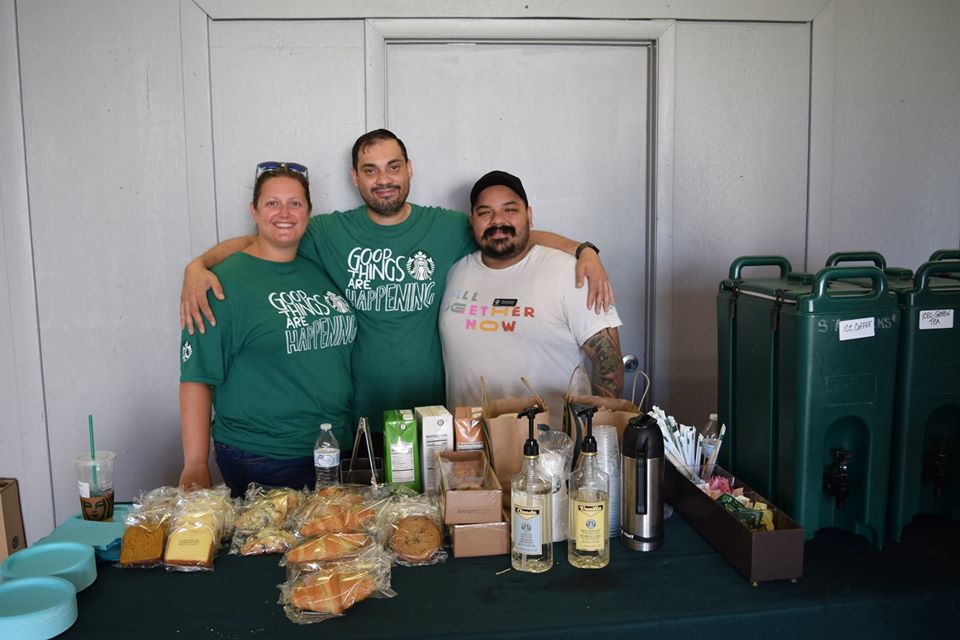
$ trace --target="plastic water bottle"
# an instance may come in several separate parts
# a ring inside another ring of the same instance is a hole
[[[321,426],[321,431],[314,448],[314,459],[316,475],[316,488],[326,486],[340,484],[340,446],[332,431],[332,425],[324,422]]]
[[[718,413],[710,413],[706,424],[701,433],[703,437],[703,445],[702,454],[703,462],[710,461],[719,442],[719,436]],[[712,468],[708,470],[712,474]]]
[[[719,436],[718,413],[710,413],[706,424],[702,432],[703,438],[716,438]]]

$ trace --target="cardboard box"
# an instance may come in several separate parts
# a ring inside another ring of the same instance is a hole
[[[468,524],[499,523],[502,518],[502,489],[484,453],[480,451],[461,451],[459,452],[446,452],[437,454],[441,468],[440,483],[441,506],[446,524]],[[479,484],[481,488],[471,489],[454,489],[462,480],[464,475],[454,476],[455,470],[471,469],[475,469],[476,476],[469,477],[470,484]]]
[[[765,581],[788,579],[795,580],[802,576],[805,534],[801,526],[749,487],[718,466],[715,472],[730,477],[732,488],[742,487],[745,493],[767,503],[773,511],[774,531],[757,531],[750,529],[699,488],[669,462],[665,465],[664,498],[720,553],[753,584]]]
[[[439,476],[437,465],[436,453],[454,450],[453,418],[444,406],[415,407],[416,419],[420,436],[421,474],[423,492],[430,495],[434,495],[438,492]]]
[[[454,558],[497,555],[502,555],[510,553],[510,539],[509,520],[506,512],[501,513],[501,522],[476,524],[457,524],[449,527]]]
[[[25,538],[19,497],[18,484],[15,479],[0,478],[0,562],[14,552],[19,550],[25,546]]]

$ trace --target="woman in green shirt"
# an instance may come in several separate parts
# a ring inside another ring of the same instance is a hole
[[[330,423],[340,443],[348,442],[352,417],[353,393],[350,364],[357,322],[352,309],[321,268],[297,256],[297,248],[307,227],[311,206],[306,168],[292,163],[262,163],[258,169],[250,211],[259,232],[251,245],[215,268],[228,295],[223,301],[210,296],[210,305],[216,309],[217,323],[202,334],[182,333],[180,398],[184,461],[180,486],[211,486],[208,460],[212,435],[217,465],[234,496],[242,495],[250,481],[267,486],[314,487],[313,445],[323,423]]]

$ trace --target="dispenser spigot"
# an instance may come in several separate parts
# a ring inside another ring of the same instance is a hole
[[[825,492],[835,497],[837,509],[845,509],[846,502],[849,495],[851,486],[848,463],[853,458],[853,452],[846,449],[833,449],[833,456],[835,466],[832,473],[829,472],[824,474],[823,488]]]
[[[934,440],[934,449],[932,453],[928,454],[923,466],[923,480],[933,484],[933,492],[935,496],[941,496],[949,478],[949,467],[948,442],[946,438],[937,436]]]

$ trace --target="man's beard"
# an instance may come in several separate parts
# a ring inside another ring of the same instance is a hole
[[[369,208],[380,216],[389,218],[400,214],[404,209],[406,202],[406,195],[403,191],[402,187],[397,186],[396,196],[389,200],[379,198],[371,191],[369,195],[364,198],[366,204]]]
[[[482,253],[488,257],[501,260],[512,258],[523,253],[527,249],[529,234],[529,228],[521,230],[519,235],[516,228],[506,225],[486,228],[478,245]],[[489,239],[497,231],[508,233],[510,238]]]

